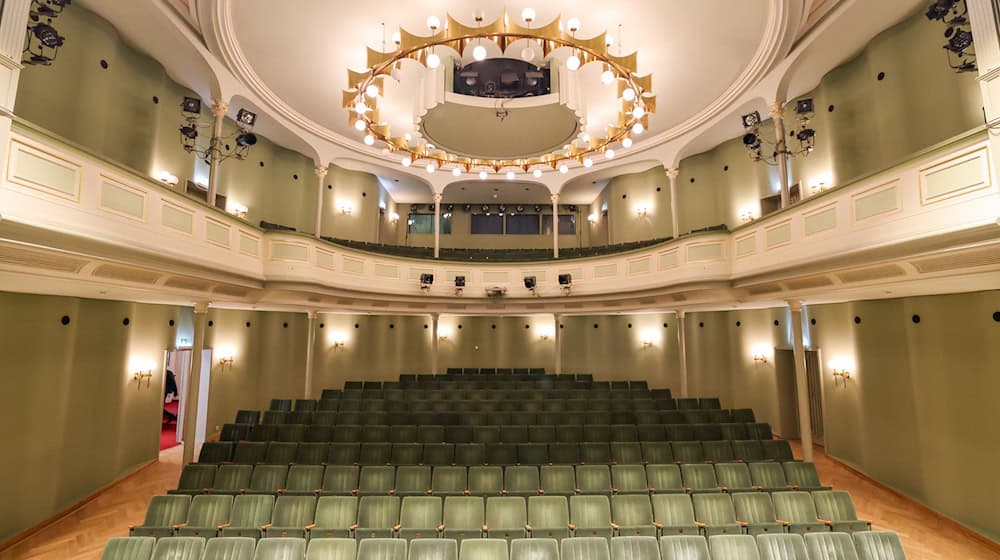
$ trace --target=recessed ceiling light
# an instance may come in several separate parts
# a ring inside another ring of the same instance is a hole
[[[481,171],[480,170],[479,175],[480,180],[486,180],[488,176],[487,172],[485,171]]]

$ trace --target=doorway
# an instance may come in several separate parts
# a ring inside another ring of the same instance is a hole
[[[774,427],[776,432],[786,439],[800,439],[799,421],[794,353],[792,349],[775,349],[775,365],[779,410],[779,425]],[[806,349],[805,354],[807,388],[812,435],[814,444],[823,445],[824,437],[820,357],[819,349]]]
[[[160,439],[160,452],[178,446],[182,442],[183,426],[183,397],[190,372],[191,358],[192,353],[190,348],[167,351],[167,364],[164,387],[162,419]]]

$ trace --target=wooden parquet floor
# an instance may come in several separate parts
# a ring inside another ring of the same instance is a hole
[[[111,537],[127,535],[128,526],[142,521],[150,497],[175,486],[180,473],[181,446],[162,452],[160,461],[149,466],[113,486],[83,507],[12,547],[0,552],[0,560],[98,560],[105,543]],[[997,550],[963,532],[957,524],[912,501],[899,496],[832,460],[817,447],[815,461],[823,482],[851,493],[860,517],[872,521],[875,529],[895,531],[900,534],[909,560],[1000,560]],[[796,442],[792,442],[797,456],[801,456],[801,451]]]

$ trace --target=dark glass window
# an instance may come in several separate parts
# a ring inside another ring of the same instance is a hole
[[[503,234],[503,227],[504,221],[503,216],[496,214],[472,214],[471,219],[471,234],[491,234],[498,235]]]
[[[559,235],[576,235],[575,219],[575,215],[569,214],[571,215],[559,215]],[[542,233],[546,235],[552,235],[552,215],[542,215]]]
[[[539,214],[511,214],[506,217],[506,234],[513,234],[536,235],[540,233]]]
[[[434,214],[424,214],[412,213],[408,215],[407,232],[411,234],[434,234],[433,224],[434,220]],[[451,234],[452,222],[451,215],[446,213],[441,215],[441,221],[440,232],[443,234]]]

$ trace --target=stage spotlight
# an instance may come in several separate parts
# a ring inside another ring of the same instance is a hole
[[[534,294],[536,289],[537,282],[535,276],[524,276],[523,281],[525,288],[529,290]]]
[[[801,116],[802,115],[810,115],[814,113],[814,104],[812,98],[804,98],[796,101],[796,113]]]
[[[248,148],[255,145],[257,142],[257,136],[252,133],[247,132],[240,134],[236,137],[235,141],[238,147]]]
[[[466,280],[465,276],[454,276],[455,291],[456,295],[461,295],[463,291],[466,284]]]
[[[572,284],[572,275],[567,273],[563,274],[558,274],[558,283],[565,296],[568,295],[570,292]]]
[[[193,114],[200,114],[201,110],[201,100],[196,98],[190,97],[184,97],[181,107],[183,112]]]
[[[191,124],[179,127],[180,134],[186,139],[191,140],[195,140],[198,136],[198,132],[195,126]]]
[[[753,111],[753,112],[746,114],[741,117],[741,121],[744,128],[749,129],[755,128],[761,124],[761,114],[757,111]]]
[[[248,128],[254,126],[257,116],[256,114],[243,108],[238,111],[236,120],[238,124]]]
[[[432,285],[434,280],[434,275],[432,274],[424,273],[420,275],[420,289],[425,292],[429,291]]]

